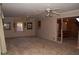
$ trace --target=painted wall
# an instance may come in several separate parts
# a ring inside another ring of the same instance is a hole
[[[6,53],[7,52],[6,47],[4,34],[3,27],[2,19],[2,15],[1,6],[0,7],[0,55],[2,53]]]
[[[30,36],[35,36],[35,19],[27,19],[24,17],[5,17],[4,22],[4,23],[11,22],[11,30],[5,30],[5,37],[17,37]],[[25,21],[27,25],[27,22],[32,22],[32,30],[27,30],[27,26],[26,29],[25,28],[23,32],[17,32],[14,28],[13,24],[14,22],[17,23],[17,22],[21,22],[25,23]]]
[[[48,17],[41,19],[41,28],[37,30],[37,33],[38,37],[45,39],[52,40],[52,41],[56,41],[57,39],[57,17],[55,16],[51,17]]]
[[[1,54],[1,36],[0,38],[0,56]],[[1,17],[1,5],[0,7],[0,15]],[[1,19],[2,18],[0,18],[0,19]],[[0,25],[0,27],[1,27],[1,26]]]

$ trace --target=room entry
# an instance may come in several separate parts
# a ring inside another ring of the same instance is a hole
[[[79,17],[69,17],[65,18],[61,19],[61,18],[57,20],[58,26],[58,37],[57,41],[59,42],[63,41],[61,42],[69,44],[77,45],[78,37],[78,25],[79,25],[77,20],[75,20]]]

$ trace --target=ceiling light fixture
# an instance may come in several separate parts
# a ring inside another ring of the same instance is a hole
[[[79,23],[79,18],[77,18],[76,19]]]

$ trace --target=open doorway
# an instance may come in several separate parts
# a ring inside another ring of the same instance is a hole
[[[74,46],[75,48],[77,46],[78,36],[78,25],[79,25],[77,20],[75,20],[79,17],[69,17],[65,18],[62,19],[60,17],[57,21],[58,25],[58,41],[61,41],[61,37],[63,38],[62,42],[63,40],[63,43]],[[61,31],[62,28],[62,33]],[[62,22],[61,23],[61,21],[62,21]],[[63,26],[62,27],[62,25],[63,25]]]

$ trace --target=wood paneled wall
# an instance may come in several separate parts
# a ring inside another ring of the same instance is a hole
[[[78,26],[77,22],[78,23],[76,20],[77,17],[66,17],[68,18],[63,18],[63,37],[77,37],[78,31],[79,30]],[[61,18],[59,18],[57,22],[59,24],[58,37],[61,37]]]

